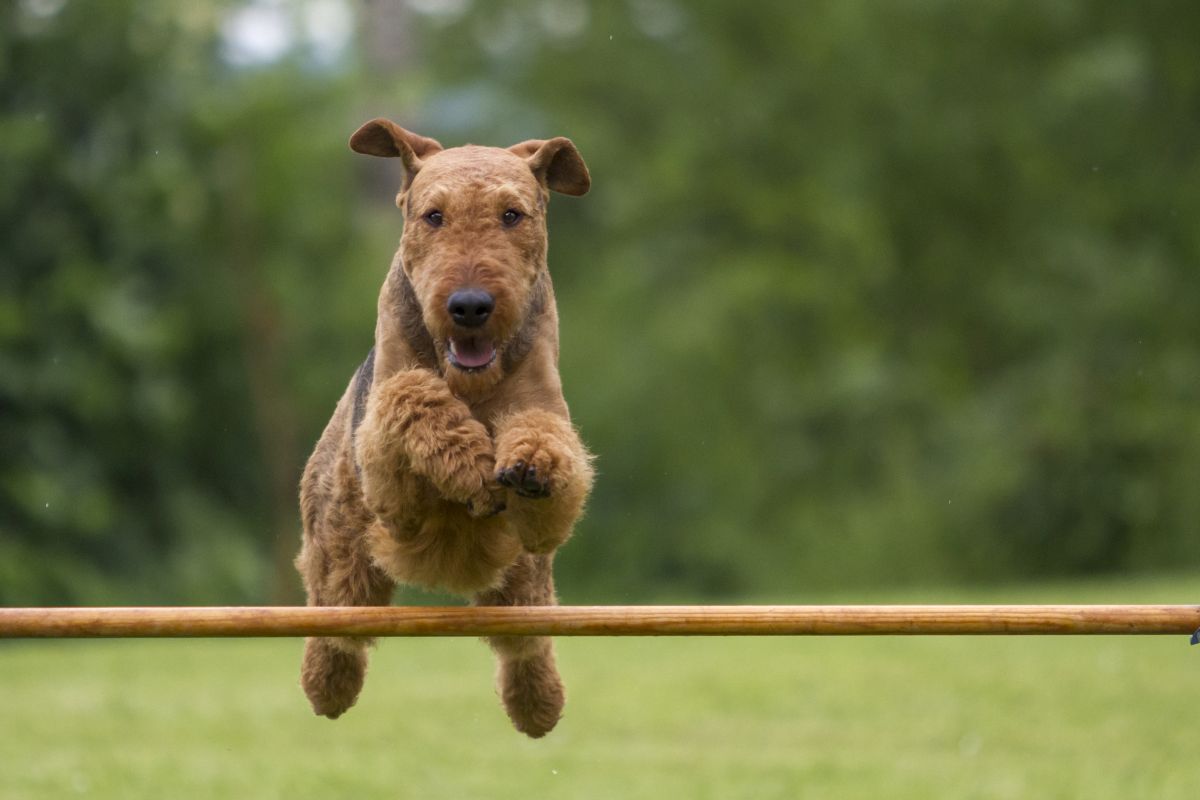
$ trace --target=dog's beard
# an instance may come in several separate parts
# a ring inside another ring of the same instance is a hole
[[[501,354],[501,347],[489,339],[467,342],[468,337],[453,337],[445,342],[443,356],[443,377],[453,393],[467,402],[476,402],[488,399],[504,377]],[[466,366],[475,363],[480,365],[475,367]]]

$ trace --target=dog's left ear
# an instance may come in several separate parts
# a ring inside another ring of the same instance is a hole
[[[526,160],[537,179],[550,189],[567,195],[578,196],[586,194],[590,187],[590,176],[586,165],[573,143],[565,137],[557,137],[549,140],[530,140],[511,146],[509,151]]]

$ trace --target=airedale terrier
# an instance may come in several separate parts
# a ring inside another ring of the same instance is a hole
[[[311,605],[385,605],[398,582],[467,595],[480,605],[555,605],[553,553],[569,536],[592,486],[591,458],[570,421],[558,371],[558,319],[547,259],[546,209],[550,190],[577,196],[587,193],[591,180],[584,161],[569,139],[530,140],[505,149],[467,145],[450,149],[384,119],[374,119],[354,133],[349,144],[357,153],[401,159],[405,177],[396,201],[404,216],[403,235],[379,297],[374,347],[349,384],[304,471],[301,488],[304,543],[296,561]],[[498,690],[514,727],[532,737],[544,736],[559,720],[565,698],[550,639],[543,637],[491,637],[498,662]],[[335,719],[355,703],[366,675],[368,638],[308,638],[302,668],[302,685],[316,713]]]

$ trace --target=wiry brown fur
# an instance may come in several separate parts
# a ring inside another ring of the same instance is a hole
[[[312,605],[386,605],[397,582],[461,593],[484,605],[555,605],[552,572],[553,552],[568,538],[589,494],[593,475],[589,456],[571,423],[559,382],[557,313],[546,258],[546,206],[550,189],[579,196],[590,186],[586,166],[569,140],[530,141],[505,149],[469,146],[445,150],[435,141],[411,133],[386,120],[372,120],[357,131],[350,143],[357,152],[403,159],[405,181],[397,201],[405,216],[404,234],[380,294],[374,349],[347,389],[307,464],[301,486],[304,543],[296,562]],[[550,638],[494,637],[489,641],[498,658],[498,690],[514,727],[534,738],[555,727],[565,699]],[[309,638],[302,667],[302,685],[316,713],[335,719],[355,703],[365,676],[369,638]],[[496,303],[483,328],[471,332],[494,345],[495,358],[488,367],[469,371],[455,366],[448,351],[451,338],[464,335],[446,308],[449,296],[466,288],[486,291]],[[514,226],[500,222],[509,208],[523,215]],[[432,210],[442,211],[445,224],[433,225],[425,217]]]

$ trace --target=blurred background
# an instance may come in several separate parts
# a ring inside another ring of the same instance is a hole
[[[572,603],[791,597],[861,587],[983,586],[1037,579],[1195,570],[1200,564],[1200,157],[1200,6],[1191,3],[1005,2],[533,2],[282,0],[177,3],[8,0],[0,3],[0,604],[295,602],[301,595],[290,561],[300,541],[295,491],[304,460],[372,339],[376,296],[401,231],[398,164],[352,155],[345,140],[364,119],[383,115],[448,145],[571,136],[590,165],[595,187],[585,199],[553,198],[550,258],[562,316],[562,371],[572,414],[598,459],[599,478],[588,515],[557,562],[561,595]]]

